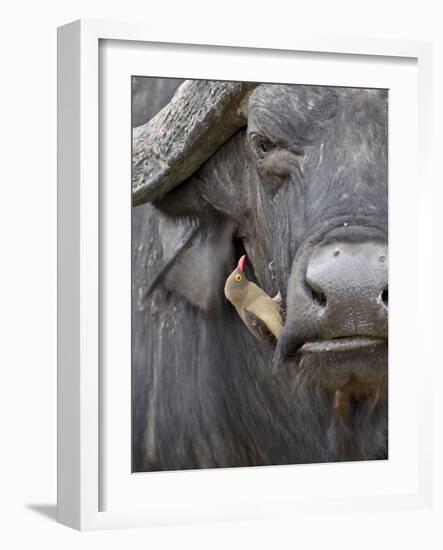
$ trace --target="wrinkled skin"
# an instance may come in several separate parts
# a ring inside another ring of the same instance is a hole
[[[159,201],[135,208],[133,219],[133,402],[134,470],[145,470],[236,466],[387,458],[387,95],[384,91],[296,86],[259,85],[249,99],[247,127],[237,133],[189,179]],[[223,297],[223,283],[243,251],[248,255],[248,278],[257,282],[271,296],[281,291],[285,321],[283,335],[273,350],[255,340]],[[333,342],[350,337],[352,349],[333,348],[308,349],[310,342]],[[364,346],[353,348],[355,338],[368,339]]]

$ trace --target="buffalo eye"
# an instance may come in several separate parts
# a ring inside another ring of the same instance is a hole
[[[265,137],[258,134],[253,134],[250,138],[252,148],[256,156],[260,159],[265,159],[266,155],[276,148],[276,144],[269,139]]]
[[[289,143],[275,142],[260,134],[255,133],[251,133],[249,137],[251,148],[254,153],[257,163],[258,170],[263,182],[266,183],[266,191],[274,195],[288,179],[290,177],[301,179],[303,175],[304,149],[299,145],[294,143]]]

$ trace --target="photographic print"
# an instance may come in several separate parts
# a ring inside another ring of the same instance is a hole
[[[377,89],[172,79],[133,76],[132,85],[132,470],[139,472],[261,466],[388,459],[388,90]]]

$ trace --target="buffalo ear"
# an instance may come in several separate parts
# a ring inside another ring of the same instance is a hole
[[[234,267],[234,235],[238,226],[233,221],[213,209],[204,200],[198,186],[198,178],[191,178],[184,183],[171,191],[163,198],[155,201],[155,205],[151,203],[146,203],[135,208],[133,218],[133,234],[139,236],[140,242],[134,244],[135,266],[139,265],[141,270],[135,267],[134,274],[139,273],[142,280],[138,282],[141,301],[138,306],[142,308],[144,302],[155,288],[161,287],[169,292],[179,294],[194,306],[208,313],[216,308],[220,300],[224,298],[224,285],[227,277]]]
[[[233,269],[234,255],[233,242],[235,227],[231,221],[218,218],[214,215],[214,219],[201,222],[198,228],[183,247],[168,270],[161,284],[166,290],[177,293],[186,299],[189,303],[207,313],[213,312],[224,298],[223,290],[226,278]]]

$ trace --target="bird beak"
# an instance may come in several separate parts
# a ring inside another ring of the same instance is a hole
[[[245,270],[246,259],[246,255],[244,255],[239,259],[237,267],[239,271],[243,273]]]

